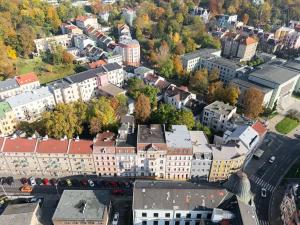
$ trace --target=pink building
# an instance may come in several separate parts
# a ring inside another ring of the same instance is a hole
[[[129,66],[139,66],[140,64],[140,45],[138,41],[137,40],[125,39],[120,42],[118,48],[118,53],[122,55],[123,60],[123,64]]]

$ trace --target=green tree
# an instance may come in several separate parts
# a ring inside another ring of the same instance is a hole
[[[208,73],[207,69],[201,69],[197,71],[196,71],[194,75],[195,76],[192,76],[190,80],[190,84],[191,88],[199,93],[205,93],[208,87]]]
[[[195,122],[194,117],[192,112],[188,110],[179,110],[178,112],[177,110],[176,117],[176,124],[181,125],[186,125],[189,130],[190,130],[195,126]]]
[[[159,93],[159,89],[151,85],[147,85],[145,86],[141,89],[141,93],[142,93],[149,98],[151,105],[152,108],[156,108],[157,104],[157,94]]]
[[[129,96],[135,99],[140,95],[142,87],[143,89],[145,85],[142,79],[141,79],[134,77],[135,78],[130,78],[127,83],[128,87],[128,92]]]
[[[173,106],[169,104],[160,104],[157,109],[158,110],[153,111],[151,115],[151,123],[162,124],[166,124],[167,128],[170,128],[170,124],[171,125],[175,124],[176,118],[176,108]]]
[[[173,74],[174,64],[173,66],[173,61],[170,59],[167,60],[167,61],[160,66],[160,73],[163,77],[167,78],[171,78]]]

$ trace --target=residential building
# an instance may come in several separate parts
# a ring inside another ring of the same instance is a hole
[[[133,22],[136,17],[136,11],[133,9],[129,8],[125,8],[124,10],[123,8],[122,15],[125,19],[125,21],[128,25],[129,23],[129,26],[133,26]]]
[[[99,87],[99,94],[102,96],[112,97],[116,97],[120,95],[125,95],[126,91],[126,90],[123,89],[118,87],[119,86],[114,85],[110,83],[107,83],[107,84],[100,86]]]
[[[295,31],[294,28],[286,27],[283,26],[283,27],[278,28],[275,32],[274,36],[276,40],[283,41],[286,37],[287,36],[294,31]]]
[[[235,15],[229,15],[219,14],[221,15],[216,15],[215,17],[217,21],[218,26],[221,27],[230,27],[232,23],[236,23],[237,21],[237,17],[239,16]]]
[[[114,54],[112,55],[110,54],[105,56],[107,57],[104,59],[106,63],[117,63],[122,66],[123,64],[122,59],[122,55],[118,54]]]
[[[192,144],[193,152],[193,157],[191,161],[191,178],[193,179],[208,180],[212,162],[212,150],[206,137],[203,131],[190,131],[191,140]]]
[[[32,121],[39,117],[42,112],[52,109],[55,105],[55,100],[53,95],[49,89],[48,87],[41,87],[41,88],[33,90],[33,91],[23,93],[6,99],[6,102],[9,104],[16,116],[16,119],[20,121],[23,120]]]
[[[14,131],[16,127],[17,123],[15,115],[12,109],[8,103],[6,102],[0,102],[0,135],[4,136],[11,135]]]
[[[121,55],[122,55],[123,64],[127,66],[139,66],[140,64],[140,45],[138,41],[134,39],[125,39],[120,42],[119,43],[116,52]]]
[[[87,36],[83,34],[79,35],[74,35],[74,37],[73,38],[75,47],[79,48],[77,49],[83,50],[89,45],[95,46],[96,45],[94,41],[92,40]]]
[[[99,191],[93,190],[65,190],[62,195],[52,218],[53,225],[57,225],[70,224],[70,225],[83,224],[108,225],[109,218],[111,206],[108,198],[109,196],[109,192],[103,190]]]
[[[74,139],[69,140],[69,147],[68,152],[69,160],[73,176],[74,175],[81,175],[92,174],[96,174],[93,156],[93,142],[88,140],[80,140],[78,136]]]
[[[202,61],[209,60],[216,57],[220,57],[221,53],[221,51],[217,49],[201,49],[194,52],[185,54],[182,56],[182,60],[183,68],[188,72],[196,71],[202,67]]]
[[[72,34],[63,34],[65,35],[60,35],[48,37],[37,39],[34,40],[35,45],[37,54],[41,54],[43,52],[49,51],[53,51],[53,50],[56,46],[60,46],[66,49],[70,47],[72,47]]]
[[[93,153],[95,165],[96,173],[100,176],[112,176],[117,175],[116,155],[115,154],[116,134],[113,133],[108,131],[107,132],[99,133],[96,137],[93,142]]]
[[[18,83],[15,79],[7,79],[3,81],[0,81],[0,99],[2,100],[12,96],[14,96],[20,93],[20,87]]]
[[[236,112],[237,108],[234,106],[229,105],[219,101],[216,101],[210,104],[205,107],[204,106],[202,121],[203,125],[208,127],[216,131],[225,131],[232,127],[230,120]]]
[[[96,17],[80,16],[79,15],[76,19],[76,26],[82,29],[86,29],[89,26],[91,26],[97,29],[98,27],[99,29],[99,25]]]
[[[190,133],[185,125],[172,125],[171,131],[165,131],[165,136],[167,145],[166,166],[165,172],[166,174],[166,179],[170,179],[185,180],[189,178],[190,176],[191,163],[193,154],[193,148]]]
[[[184,108],[184,107],[188,102],[188,101],[192,99],[196,99],[196,95],[190,92],[185,88],[181,87],[177,87],[176,85],[170,84],[166,89],[164,93],[164,97],[163,98],[165,103],[167,103],[173,105],[175,108],[180,109]]]
[[[134,74],[138,75],[138,77],[139,75],[141,79],[142,77],[142,79],[146,77],[146,75],[154,75],[154,70],[143,66],[141,66],[139,67],[134,69]]]
[[[27,203],[23,204],[9,204],[4,210],[0,216],[0,224],[11,225],[39,225],[40,223],[39,221],[41,212],[40,211],[39,203]]]
[[[207,9],[199,7],[194,7],[192,14],[196,16],[199,16],[206,25],[209,21],[210,15],[210,13],[209,9]]]
[[[229,199],[231,195],[226,189],[218,186],[194,184],[185,182],[159,181],[136,181],[134,186],[133,195],[133,225],[151,225],[155,224],[160,225],[170,224],[181,225],[185,224],[198,225],[204,223],[204,220],[208,222],[220,223],[221,224],[223,220],[230,220],[234,219],[234,214],[229,211],[221,209],[221,205],[225,203],[225,199]]]
[[[136,170],[136,176],[149,176],[163,178],[165,177],[165,172],[167,149],[167,145],[165,135],[165,130],[164,125],[158,124],[153,124],[149,125],[138,125],[137,142]]]
[[[76,26],[72,24],[61,23],[63,24],[61,26],[62,34],[83,34],[83,33],[82,29],[81,29]]]
[[[300,25],[297,25],[297,28],[292,32],[288,34],[285,38],[283,43],[286,48],[290,49],[294,49],[296,50],[300,48]]]
[[[60,79],[62,80],[57,80],[48,84],[49,89],[50,89],[54,96],[56,104],[61,103],[67,103],[74,102],[80,100],[80,95],[77,83],[73,83],[69,81],[66,79]]]

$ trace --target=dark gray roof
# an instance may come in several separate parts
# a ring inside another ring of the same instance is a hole
[[[106,72],[102,67],[99,67],[95,69],[92,69],[75,74],[64,78],[64,80],[66,80],[72,83],[79,83],[85,80],[93,78],[97,76],[97,74],[100,74]]]
[[[273,65],[268,64],[268,65],[261,67],[263,68],[258,69],[253,72],[249,74],[249,78],[251,81],[251,77],[257,78],[263,80],[270,82],[275,83],[279,85],[286,82],[291,79],[300,74],[300,71],[293,70],[286,67]]]
[[[125,115],[121,117],[121,123],[125,123],[134,124],[135,123],[135,119],[134,116],[130,115]]]
[[[77,221],[84,220],[99,220],[103,219],[104,213],[107,206],[109,202],[109,191],[105,191],[103,190],[99,191],[87,190],[65,190],[62,195],[58,205],[56,209],[52,219],[53,221],[60,220],[79,220]],[[84,212],[81,212],[81,207],[83,202],[87,203]]]
[[[115,63],[110,63],[102,66],[108,71],[112,71],[120,69],[122,69],[122,65],[121,67],[118,63],[114,62]]]
[[[166,143],[164,131],[164,126],[160,124],[153,124],[149,125],[138,125],[138,132],[137,143]]]
[[[236,79],[231,80],[230,82],[233,84],[238,86],[238,87],[247,89],[251,87],[254,87],[260,90],[264,93],[267,93],[273,90],[269,88],[260,84],[256,83],[255,82],[244,79],[234,78]]]
[[[134,194],[133,200],[134,198],[133,207],[135,209],[155,209],[174,210],[175,207],[178,210],[192,210],[211,209],[216,208],[224,201],[228,194],[228,192],[223,188],[219,186],[206,184],[196,184],[185,182],[161,181],[136,181],[134,187],[133,196]]]
[[[285,66],[285,67],[293,69],[300,71],[300,56],[299,58],[289,61],[283,65]]]
[[[0,92],[9,90],[14,89],[19,87],[19,85],[15,79],[7,79],[5,80],[0,82]]]
[[[210,60],[210,61],[216,64],[217,65],[223,66],[229,68],[233,70],[237,70],[245,67],[245,65],[243,65],[238,62],[228,59],[220,57],[217,57]]]

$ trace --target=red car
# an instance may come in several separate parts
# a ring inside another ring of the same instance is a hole
[[[112,190],[112,194],[117,195],[122,195],[126,192],[124,190],[120,189],[114,189],[116,190]]]
[[[110,183],[109,181],[109,186],[112,187],[118,187],[118,182],[112,181]]]
[[[86,179],[82,179],[84,180],[81,180],[81,184],[84,186],[88,186],[88,181]]]
[[[43,184],[46,185],[50,185],[49,180],[46,178],[43,179]]]

